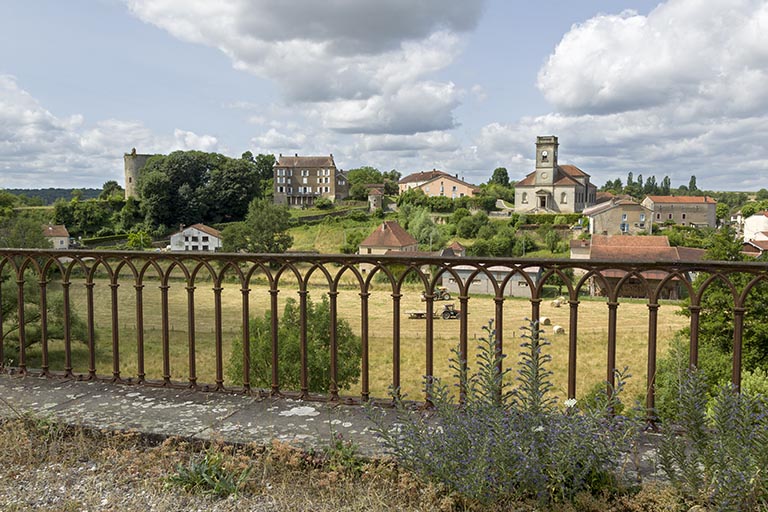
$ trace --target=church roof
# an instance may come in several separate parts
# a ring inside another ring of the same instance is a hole
[[[577,167],[572,165],[558,165],[555,174],[554,186],[576,186],[583,185],[574,178],[584,177],[589,177],[589,175]],[[517,183],[515,187],[524,186],[532,186],[536,185],[535,179],[536,175],[535,171],[530,173],[522,180]]]

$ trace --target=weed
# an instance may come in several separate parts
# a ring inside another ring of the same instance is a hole
[[[219,497],[224,497],[235,494],[242,488],[250,473],[250,466],[240,471],[236,471],[226,468],[226,455],[212,446],[200,455],[195,456],[186,464],[177,464],[176,473],[167,478],[169,484],[176,485],[190,492]]]

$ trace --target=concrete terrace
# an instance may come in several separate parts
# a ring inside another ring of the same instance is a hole
[[[256,443],[264,446],[276,439],[307,449],[328,447],[333,436],[339,434],[357,444],[363,456],[383,455],[384,451],[372,430],[373,426],[362,406],[294,400],[285,398],[255,397],[236,394],[118,384],[101,381],[79,381],[30,376],[22,377],[4,374],[0,378],[0,420],[26,414],[47,418],[73,426],[110,431],[133,431],[158,440],[174,437],[195,441],[221,441],[234,444]],[[659,434],[646,432],[641,435],[636,452],[627,454],[619,464],[625,479],[665,479],[655,460]]]
[[[338,434],[358,445],[362,454],[372,456],[382,453],[382,448],[371,431],[372,425],[361,406],[302,401],[283,398],[264,398],[227,393],[116,384],[100,381],[78,381],[29,376],[0,375],[0,418],[6,419],[25,414],[48,418],[65,424],[99,430],[136,431],[153,438],[179,437],[199,441],[219,440],[229,443],[250,443],[267,444],[275,439],[308,448],[328,446],[332,436]]]

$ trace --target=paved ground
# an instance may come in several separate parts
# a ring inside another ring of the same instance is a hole
[[[177,436],[195,440],[220,440],[231,443],[256,443],[267,444],[276,439],[297,444],[306,448],[320,448],[328,446],[333,435],[339,434],[358,445],[363,455],[379,455],[383,451],[372,430],[372,424],[362,406],[301,401],[282,398],[260,398],[241,395],[94,382],[0,375],[0,418],[29,413],[50,417],[68,424],[98,429],[131,430],[159,438]],[[636,453],[627,454],[620,464],[629,479],[636,479],[638,468],[644,479],[661,477],[656,462],[656,449],[659,439],[657,434],[643,434]]]
[[[249,397],[243,395],[113,384],[105,382],[94,382],[0,375],[0,418],[27,413],[45,416],[70,424],[99,429],[132,430],[159,437],[178,436],[190,439],[208,440],[216,439],[234,443],[258,442],[266,444],[275,439],[296,443],[306,447],[327,447],[332,436],[338,434],[357,443],[363,454],[373,455],[381,452],[381,448],[371,430],[372,424],[368,419],[363,407],[283,399]]]

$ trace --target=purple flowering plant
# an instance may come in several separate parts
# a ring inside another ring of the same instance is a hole
[[[455,350],[450,364],[455,373],[457,392],[437,378],[425,379],[425,390],[433,406],[425,411],[413,408],[393,389],[396,419],[394,426],[382,409],[371,406],[369,410],[381,440],[402,465],[426,480],[441,484],[470,503],[486,506],[519,500],[535,499],[545,503],[569,502],[580,492],[602,493],[616,491],[620,485],[617,474],[622,452],[627,450],[639,431],[637,423],[613,413],[624,382],[624,373],[617,372],[617,385],[611,394],[607,392],[600,408],[582,412],[574,399],[566,400],[563,408],[552,394],[551,371],[546,368],[552,357],[544,352],[548,344],[536,321],[525,326],[514,386],[510,375],[511,369],[502,369],[504,357],[497,345],[491,320],[477,346],[476,368],[471,369]]]

